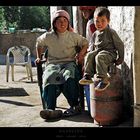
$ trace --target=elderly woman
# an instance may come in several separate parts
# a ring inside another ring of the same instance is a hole
[[[87,20],[86,29],[86,37],[89,42],[92,35],[96,30],[93,19],[93,15],[96,8],[96,6],[80,6],[80,9],[85,20],[86,19]],[[90,49],[89,51],[91,51]]]
[[[43,34],[39,37],[37,38],[36,47],[37,57],[36,62],[37,64],[40,60],[43,46],[44,47],[46,47],[48,51],[47,65],[43,74],[43,97],[42,97],[44,100],[46,105],[46,109],[42,110],[41,109],[40,116],[44,119],[52,119],[61,117],[64,113],[64,116],[70,116],[75,115],[80,113],[79,102],[78,103],[79,97],[79,88],[78,84],[79,74],[76,64],[76,60],[78,60],[78,63],[83,63],[84,57],[87,51],[88,45],[88,41],[82,36],[77,33],[73,32],[71,27],[69,23],[70,23],[70,17],[68,13],[64,10],[59,10],[54,13],[53,18],[52,24],[53,30],[49,32],[47,32]],[[63,110],[56,110],[56,103],[57,97],[61,94],[59,93],[63,93],[67,100],[70,107],[70,108],[63,112],[61,111]],[[76,48],[76,47],[80,47],[81,48],[79,53],[77,55]]]

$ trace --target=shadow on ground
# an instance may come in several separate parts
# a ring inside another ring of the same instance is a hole
[[[82,113],[74,116],[68,117],[61,116],[63,117],[56,119],[45,120],[45,122],[55,122],[61,120],[66,120],[76,122],[81,122],[81,119],[83,123],[93,123],[94,122],[92,117],[91,119],[91,117],[88,113],[87,111],[83,111]]]
[[[9,88],[7,89],[0,89],[0,97],[13,96],[29,96],[29,94],[22,88]]]
[[[76,122],[81,122],[81,119],[83,123],[84,122],[91,123],[89,122],[93,123],[94,122],[92,117],[91,119],[90,113],[89,115],[88,111],[83,111],[82,113],[75,116],[67,117],[63,117],[62,119]]]
[[[21,102],[14,101],[2,99],[0,99],[0,103],[1,102],[9,104],[13,104],[19,106],[24,106],[33,107],[34,105],[29,104]]]

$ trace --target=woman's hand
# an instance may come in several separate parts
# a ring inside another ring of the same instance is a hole
[[[85,54],[84,54],[80,52],[80,54],[79,52],[76,56],[76,59],[78,64],[83,65],[84,64],[84,60]]]
[[[81,48],[77,46],[76,49],[76,53],[77,51],[76,57],[75,57],[78,64],[83,65],[84,65],[84,58],[87,52],[88,44],[85,45]]]
[[[116,65],[118,65],[122,64],[123,60],[124,59],[118,58],[115,62]]]

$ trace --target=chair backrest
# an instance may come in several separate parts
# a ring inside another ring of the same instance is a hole
[[[19,46],[14,46],[8,49],[7,56],[8,57],[10,57],[10,54],[12,54],[14,59],[13,61],[15,62],[13,62],[14,64],[19,63],[23,63],[27,61],[29,62],[30,60],[30,55],[31,53],[29,48],[25,46],[21,46],[23,45]]]

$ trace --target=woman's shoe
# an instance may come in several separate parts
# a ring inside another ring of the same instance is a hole
[[[81,107],[79,106],[73,106],[75,107],[71,107],[65,111],[64,110],[63,116],[66,117],[74,116],[80,114],[81,114]]]
[[[44,119],[50,120],[51,119],[56,119],[61,118],[63,113],[62,110],[55,110],[48,109],[44,110],[41,110],[40,113],[40,117]]]

